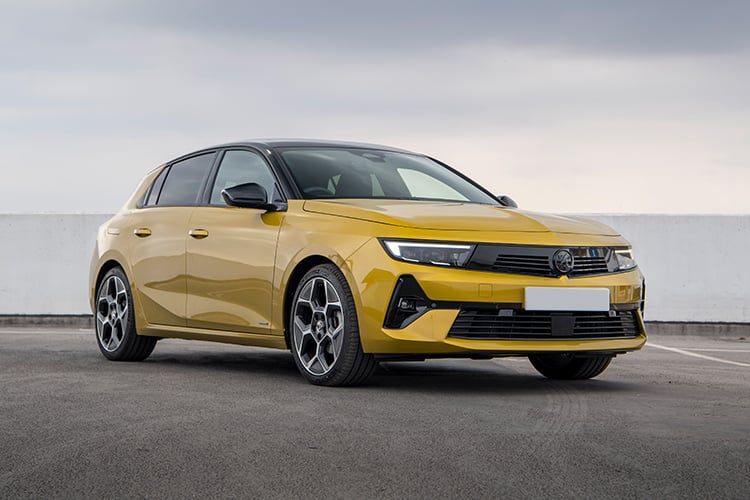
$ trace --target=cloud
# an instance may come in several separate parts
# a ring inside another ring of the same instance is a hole
[[[687,0],[640,1],[584,0],[561,2],[557,0],[511,1],[382,0],[377,2],[322,0],[314,2],[281,0],[267,1],[234,0],[213,2],[197,0],[179,0],[111,2],[77,1],[63,2],[30,0],[22,3],[12,2],[3,9],[5,39],[16,49],[4,56],[32,54],[64,55],[68,47],[74,49],[72,57],[87,45],[91,48],[106,38],[109,32],[125,31],[132,34],[132,43],[139,46],[139,35],[147,32],[180,33],[204,39],[228,37],[266,40],[273,43],[292,44],[334,52],[368,55],[476,44],[484,44],[593,53],[650,55],[711,53],[747,49],[750,45],[750,3],[741,0],[714,2]],[[16,43],[21,38],[26,44]]]
[[[387,2],[338,2],[30,2],[3,6],[0,42],[13,49],[0,53],[0,145],[6,153],[2,165],[8,181],[0,185],[0,210],[115,210],[146,171],[169,158],[210,144],[260,136],[304,136],[381,142],[433,154],[457,166],[495,190],[515,195],[526,207],[570,211],[695,211],[694,198],[709,191],[716,198],[705,211],[750,211],[742,186],[747,184],[750,155],[747,151],[750,71],[748,8],[745,2],[698,3],[694,2]],[[39,195],[32,201],[22,196],[31,184]]]

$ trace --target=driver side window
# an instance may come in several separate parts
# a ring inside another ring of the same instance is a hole
[[[218,170],[211,193],[210,205],[227,206],[220,193],[224,189],[246,183],[256,183],[264,187],[270,201],[272,201],[279,196],[274,177],[264,159],[259,155],[249,151],[239,150],[235,151],[227,151],[224,155]]]

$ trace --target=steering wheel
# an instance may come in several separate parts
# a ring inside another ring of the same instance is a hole
[[[326,188],[318,186],[313,186],[304,189],[303,192],[307,195],[317,196],[330,197],[334,195],[331,191]]]

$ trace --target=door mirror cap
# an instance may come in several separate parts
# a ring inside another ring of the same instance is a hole
[[[264,187],[256,183],[245,183],[226,188],[220,192],[224,200],[229,206],[270,210],[276,209],[276,205],[269,203],[268,196]]]
[[[510,197],[506,195],[498,195],[496,198],[503,206],[513,208],[518,208],[518,206],[516,202]]]

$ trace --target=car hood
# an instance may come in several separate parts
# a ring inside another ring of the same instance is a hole
[[[551,215],[495,206],[470,203],[401,200],[353,199],[341,199],[337,200],[307,200],[304,204],[304,210],[308,212],[337,216],[403,227],[452,231],[533,232],[546,232],[610,236],[620,236],[617,232],[606,225],[584,218]]]

